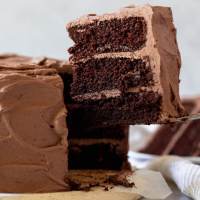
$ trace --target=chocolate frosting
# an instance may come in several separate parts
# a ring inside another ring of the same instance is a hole
[[[54,192],[68,189],[68,185],[64,181],[67,171],[67,129],[65,120],[66,118],[66,111],[63,98],[63,83],[59,76],[54,72],[49,74],[49,70],[36,64],[36,70],[32,65],[32,59],[25,57],[21,57],[14,55],[0,56],[0,66],[6,69],[1,71],[0,76],[0,178],[0,192]],[[30,70],[26,75],[26,69],[33,69],[35,73],[29,74]]]

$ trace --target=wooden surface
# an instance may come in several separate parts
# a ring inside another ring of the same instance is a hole
[[[142,198],[139,195],[135,194],[122,193],[110,192],[101,191],[97,191],[95,192],[66,192],[60,193],[42,194],[31,194],[18,196],[8,197],[4,197],[0,198],[0,200],[41,200],[62,200],[66,199],[71,200],[112,200],[110,199],[117,200],[137,200]]]

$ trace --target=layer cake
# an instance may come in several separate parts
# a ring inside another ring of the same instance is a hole
[[[72,66],[66,62],[64,66],[63,64],[60,68],[57,68],[59,73],[63,80],[64,84],[64,93],[65,101],[68,111],[67,121],[69,133],[68,135],[69,149],[69,170],[86,169],[104,169],[115,170],[128,169],[129,167],[127,156],[128,152],[128,142],[129,126],[124,126],[118,125],[114,126],[101,128],[91,129],[89,123],[93,124],[92,119],[88,122],[84,124],[84,117],[82,114],[82,104],[78,104],[74,102],[70,95],[70,85],[72,82]]]
[[[56,70],[50,67],[52,64],[52,60],[44,59],[39,59],[35,60],[28,57],[13,55],[0,55],[0,103],[1,107],[0,114],[0,186],[0,192],[13,192],[17,193],[28,192],[52,192],[65,190],[69,188],[65,182],[65,178],[68,169],[67,162],[67,140],[66,113],[63,96],[63,83]]]
[[[143,149],[139,150],[144,153],[163,155],[169,154],[183,156],[200,156],[200,120],[195,120],[193,121],[189,121],[182,123],[163,125],[157,130],[152,138],[146,146]],[[183,104],[188,112],[191,114],[195,114],[200,112],[200,98],[195,98],[193,99],[188,99],[183,101]]]
[[[98,16],[94,14],[85,16],[69,23],[67,27],[70,37],[75,42],[74,46],[69,49],[69,53],[71,53],[70,62],[73,66],[73,82],[71,86],[71,95],[74,101],[82,105],[82,115],[85,123],[93,119],[94,124],[90,124],[91,127],[100,126],[106,126],[120,124],[138,124],[163,123],[168,121],[172,118],[176,118],[184,115],[185,113],[179,97],[179,75],[181,64],[180,54],[177,46],[176,35],[176,30],[173,24],[171,8],[146,5],[145,6],[127,7],[115,13]]]

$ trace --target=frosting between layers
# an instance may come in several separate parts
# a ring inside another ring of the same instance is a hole
[[[0,178],[0,192],[45,192],[65,190],[68,185],[63,181],[67,171],[67,129],[65,121],[66,115],[66,110],[63,101],[63,85],[59,76],[55,75],[33,77],[17,73],[3,74],[2,72],[0,75]]]
[[[99,92],[86,93],[82,95],[77,95],[72,98],[75,100],[80,100],[78,101],[83,100],[81,101],[89,99],[92,100],[98,100],[104,98],[110,98],[117,97],[121,95],[121,91],[117,89],[112,89],[114,90],[103,90]]]

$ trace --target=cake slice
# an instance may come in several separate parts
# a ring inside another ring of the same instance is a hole
[[[144,153],[163,155],[169,154],[183,156],[200,156],[200,120],[196,120],[194,121],[188,121],[184,123],[179,123],[166,125],[162,125],[155,133],[151,140],[140,151]],[[200,98],[195,98],[193,99],[188,99],[183,101],[183,104],[188,112],[191,114],[195,114],[200,112]]]
[[[67,28],[70,36],[76,44],[68,50],[71,55],[70,62],[73,66],[73,81],[71,91],[71,95],[73,100],[84,107],[81,112],[85,123],[92,121],[96,123],[89,126],[107,126],[119,124],[138,124],[163,123],[167,122],[171,119],[183,116],[185,112],[179,97],[179,75],[181,64],[180,54],[177,46],[176,35],[176,30],[173,24],[171,8],[146,5],[145,6],[127,7],[115,13],[98,16],[96,15],[88,15],[72,22],[68,24]]]
[[[28,57],[13,55],[0,55],[0,106],[1,104],[0,116],[0,192],[24,193],[43,192],[53,192],[67,190],[69,185],[64,181],[68,170],[67,161],[67,140],[66,113],[63,96],[63,83],[56,70],[49,67],[50,60],[44,62],[40,62]]]

